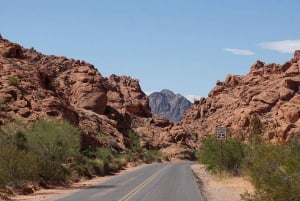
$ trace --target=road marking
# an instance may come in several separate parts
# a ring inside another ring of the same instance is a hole
[[[127,194],[122,198],[118,201],[129,201],[130,197],[131,198],[142,189],[149,183],[154,179],[155,179],[156,176],[164,170],[167,166],[164,167],[157,172],[147,179],[142,183],[135,188]]]

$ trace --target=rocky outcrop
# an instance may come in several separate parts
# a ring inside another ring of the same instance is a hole
[[[150,94],[149,97],[150,105],[152,113],[168,118],[171,122],[178,123],[182,120],[184,112],[192,105],[192,103],[186,99],[186,98],[179,94],[175,94],[171,91],[165,89],[160,92],[155,92]]]
[[[187,130],[195,132],[201,137],[214,132],[216,126],[227,126],[230,130],[230,135],[242,138],[245,133],[249,133],[249,128],[252,117],[258,117],[264,126],[263,133],[265,139],[274,142],[285,141],[295,136],[299,137],[300,121],[300,95],[299,91],[300,81],[300,75],[299,71],[300,63],[300,51],[296,51],[293,58],[282,65],[276,64],[266,64],[261,61],[257,61],[251,66],[250,71],[247,75],[240,76],[234,75],[228,75],[224,82],[218,81],[216,85],[210,92],[208,97],[195,101],[195,104],[186,112],[181,126]]]
[[[99,146],[103,146],[110,141],[114,141],[124,148],[124,143],[127,131],[132,127],[130,119],[135,115],[141,118],[151,117],[150,109],[148,103],[148,99],[141,89],[138,81],[129,77],[119,77],[114,75],[107,79],[102,76],[94,66],[83,61],[54,56],[46,56],[39,53],[32,49],[26,49],[5,39],[0,39],[0,69],[1,73],[0,86],[0,125],[4,125],[8,122],[20,119],[26,122],[34,121],[40,118],[50,117],[59,119],[64,118],[81,128],[84,134],[84,142],[87,144],[93,144]],[[114,97],[114,92],[119,95]]]
[[[194,141],[189,143],[190,139],[195,140],[196,138],[179,130],[170,131],[174,125],[164,118],[152,115],[149,105],[149,99],[142,90],[137,79],[133,79],[127,76],[122,76],[112,75],[107,78],[103,77],[95,67],[87,62],[83,61],[50,55],[50,56],[43,55],[32,48],[27,49],[0,37],[0,126],[4,125],[11,121],[20,120],[24,122],[33,122],[41,118],[65,119],[81,129],[82,133],[83,146],[87,146],[91,145],[100,147],[112,145],[120,150],[124,149],[128,144],[128,130],[136,131],[140,136],[142,146],[155,149],[162,149],[174,144],[184,150],[192,150]]]
[[[125,76],[121,76],[111,75],[107,80],[109,85],[108,86],[108,94],[107,92],[108,100],[108,105],[116,109],[120,112],[126,113],[127,112],[131,114],[136,115],[142,117],[151,117],[151,113],[149,105],[149,101],[146,95],[141,89],[139,84],[139,80],[135,79]]]

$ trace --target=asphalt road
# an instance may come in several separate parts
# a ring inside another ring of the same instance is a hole
[[[196,179],[192,172],[190,167],[191,163],[187,162],[177,162],[179,163],[174,163],[152,164],[113,178],[105,182],[82,190],[65,197],[57,199],[59,201],[203,201],[201,193],[197,184]]]

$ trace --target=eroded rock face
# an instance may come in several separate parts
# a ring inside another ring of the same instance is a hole
[[[292,137],[296,136],[300,128],[300,89],[300,76],[299,71],[300,51],[295,51],[294,58],[282,65],[276,64],[266,64],[261,61],[257,61],[252,65],[249,74],[242,76],[238,76],[228,75],[223,83],[219,81],[209,94],[209,98],[203,98],[199,100],[186,112],[181,126],[187,130],[196,132],[200,138],[210,133],[215,133],[215,126],[226,126],[230,128],[230,132],[232,136],[241,137],[242,134],[248,131],[251,119],[256,115],[264,125],[264,134],[265,139],[275,142],[285,141]]]
[[[124,135],[131,126],[129,121],[122,121],[129,118],[126,112],[117,118],[112,115],[106,115],[108,108],[108,92],[113,86],[98,71],[94,66],[83,61],[54,56],[46,56],[39,53],[32,49],[26,49],[5,39],[0,39],[0,69],[1,73],[0,86],[0,125],[19,119],[26,122],[34,121],[42,117],[47,117],[61,119],[66,119],[75,125],[81,128],[85,136],[84,141],[87,144],[93,144],[99,146],[104,146],[111,140],[116,142],[122,148],[124,148]],[[139,107],[144,111],[134,111],[133,114],[138,114],[147,113],[147,99],[140,97],[136,99],[142,92],[137,81],[126,77],[127,88],[121,84],[118,86],[125,95],[122,95],[124,101],[128,106],[133,105]],[[121,124],[125,122],[124,129],[119,129]],[[125,106],[122,103],[118,109],[122,110]],[[122,82],[124,78],[119,78]],[[126,96],[126,93],[131,96]]]
[[[148,98],[142,90],[137,79],[133,79],[127,76],[122,76],[112,75],[108,78],[103,77],[93,65],[83,61],[54,56],[46,56],[32,49],[26,49],[5,39],[0,38],[0,126],[12,121],[21,119],[24,122],[33,122],[40,118],[44,118],[65,119],[81,129],[83,136],[83,146],[113,146],[122,151],[128,144],[128,130],[137,131],[140,136],[142,147],[158,149],[174,144],[184,150],[191,150],[193,145],[189,141],[190,139],[195,140],[191,135],[184,133],[182,129],[176,129],[169,133],[173,125],[167,119],[151,115]]]
[[[146,95],[141,89],[139,84],[139,80],[131,78],[127,76],[120,76],[112,75],[107,79],[108,85],[109,90],[107,95],[108,97],[108,105],[116,109],[120,112],[124,113],[128,112],[128,113],[142,117],[152,117],[151,111],[149,105],[149,101]]]
[[[4,39],[0,38],[2,40],[0,46],[0,54],[5,58],[16,58],[20,59],[23,58],[23,52],[21,46],[17,44],[13,43],[10,42]]]

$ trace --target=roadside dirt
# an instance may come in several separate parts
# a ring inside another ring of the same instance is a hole
[[[238,201],[242,200],[240,195],[247,191],[250,193],[254,192],[254,188],[248,179],[244,177],[231,177],[222,175],[221,177],[218,175],[213,175],[206,170],[205,171],[205,166],[200,164],[195,164],[191,166],[191,167],[197,177],[200,178],[202,191],[203,195],[204,196],[206,201]]]
[[[92,179],[88,180],[83,180],[77,183],[75,183],[68,187],[57,187],[53,189],[42,189],[37,191],[32,194],[28,195],[16,195],[9,198],[13,201],[52,201],[59,198],[60,197],[65,196],[80,190],[81,189],[106,181],[116,176],[118,176],[126,173],[140,168],[144,166],[144,164],[136,167],[129,166],[126,169],[112,175],[103,177],[96,177]]]

